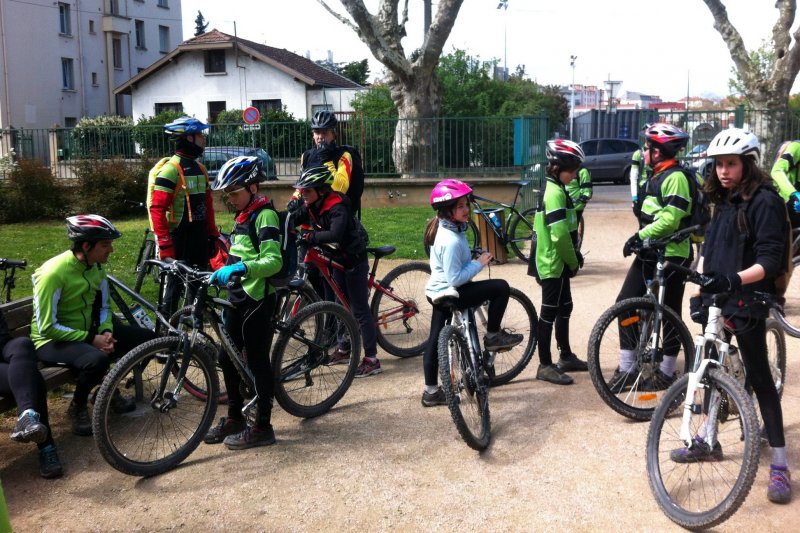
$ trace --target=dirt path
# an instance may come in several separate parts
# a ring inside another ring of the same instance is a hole
[[[493,442],[484,454],[476,454],[459,439],[446,407],[425,409],[419,404],[422,387],[421,357],[403,361],[382,353],[383,375],[356,381],[341,402],[328,414],[315,420],[297,420],[278,409],[274,418],[277,446],[233,453],[219,446],[202,445],[180,468],[152,480],[123,476],[104,462],[91,439],[72,436],[67,425],[65,400],[50,401],[54,430],[67,475],[53,482],[38,478],[36,449],[0,438],[0,471],[15,531],[366,531],[551,530],[662,531],[679,530],[659,510],[649,490],[644,462],[647,424],[631,422],[613,413],[595,393],[587,373],[574,374],[576,385],[559,387],[534,380],[536,360],[512,384],[492,390],[491,403]],[[591,211],[587,211],[586,269],[573,281],[575,308],[571,324],[573,349],[584,356],[590,330],[600,313],[613,302],[628,263],[619,254],[623,243],[633,230],[633,217],[626,211]],[[720,530],[781,531],[798,517],[798,499],[788,506],[772,506],[765,497],[769,458],[765,452],[754,490],[738,513]],[[800,470],[800,412],[798,408],[800,365],[795,357],[800,341],[788,339],[788,382],[783,401],[790,463]],[[503,277],[530,295],[539,309],[539,289],[518,261],[491,269],[492,277]],[[0,433],[11,432],[12,419],[4,418]]]

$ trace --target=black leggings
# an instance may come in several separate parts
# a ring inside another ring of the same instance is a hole
[[[559,350],[567,354],[572,353],[569,341],[569,321],[573,307],[569,275],[566,266],[560,278],[541,279],[542,298],[541,311],[537,330],[540,365],[548,366],[552,364],[551,345],[551,338],[554,325],[556,341]]]
[[[2,349],[2,362],[0,362],[0,395],[7,396],[13,396],[20,414],[30,408],[38,413],[40,422],[49,428],[49,421],[47,403],[47,389],[41,373],[38,368],[35,348],[31,340],[25,336],[9,340]],[[45,443],[38,444],[40,449],[53,443],[52,436],[49,432]]]
[[[462,309],[479,306],[485,301],[489,300],[487,332],[498,332],[509,300],[510,288],[507,282],[501,278],[474,282],[469,282],[457,288],[459,295],[457,302],[457,308]],[[429,386],[434,386],[438,384],[438,337],[445,324],[451,317],[450,309],[433,304],[430,335],[423,356],[423,365],[425,384]]]

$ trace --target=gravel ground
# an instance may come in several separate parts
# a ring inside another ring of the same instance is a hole
[[[15,531],[347,531],[567,530],[574,531],[667,531],[680,529],[663,516],[649,490],[644,461],[647,423],[634,423],[615,414],[598,398],[587,373],[576,373],[574,386],[560,387],[535,380],[536,359],[512,384],[491,390],[492,444],[483,454],[475,453],[460,440],[446,408],[421,408],[422,377],[421,358],[403,360],[381,353],[384,374],[355,381],[343,400],[329,414],[313,420],[298,420],[277,409],[274,418],[278,445],[238,452],[203,444],[178,468],[157,478],[141,479],[120,474],[105,463],[92,441],[69,433],[65,399],[50,400],[54,429],[66,475],[52,482],[38,477],[36,447],[0,440],[0,471]],[[571,324],[573,350],[584,356],[590,330],[600,313],[614,301],[628,262],[620,257],[622,244],[635,228],[628,211],[587,211],[586,267],[573,282],[574,311]],[[753,492],[736,515],[720,527],[721,531],[778,531],[797,521],[798,502],[778,507],[765,500],[769,454],[764,452]],[[790,464],[800,466],[798,388],[794,385],[800,369],[794,356],[800,341],[788,338],[788,383],[783,400]],[[540,289],[517,260],[491,269],[491,276],[504,278],[530,295],[539,309]],[[10,433],[14,420],[2,418],[2,432]]]

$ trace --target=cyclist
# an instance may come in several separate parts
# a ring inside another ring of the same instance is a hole
[[[67,234],[72,243],[72,248],[46,261],[33,275],[34,316],[31,326],[31,338],[36,348],[37,357],[45,363],[65,365],[77,371],[77,382],[68,411],[74,435],[92,436],[92,426],[87,404],[91,389],[100,383],[109,366],[111,357],[119,357],[138,345],[156,337],[153,331],[126,325],[113,321],[108,299],[108,282],[104,266],[113,250],[113,241],[122,234],[104,217],[89,214],[67,217]],[[129,412],[135,409],[135,402],[116,391],[111,403],[112,409],[119,413]]]
[[[691,189],[688,180],[693,179],[676,159],[677,153],[687,145],[689,135],[681,129],[666,123],[654,123],[642,132],[645,139],[643,148],[644,164],[652,168],[653,174],[646,180],[639,218],[640,230],[628,239],[623,248],[623,256],[628,257],[634,248],[648,238],[661,238],[670,235],[688,223],[692,208]],[[664,358],[652,376],[640,385],[640,390],[665,390],[676,378],[675,367],[680,344],[678,335],[665,327]],[[617,297],[617,302],[646,294],[646,279],[654,279],[655,261],[635,257]],[[633,368],[636,356],[634,346],[620,346],[620,364],[608,385],[612,391],[617,392],[633,381],[628,374]],[[681,315],[684,288],[683,277],[671,270],[666,276],[665,304]],[[679,243],[669,244],[666,250],[666,260],[688,266],[691,248],[688,238]],[[620,339],[631,337],[621,333]]]
[[[182,117],[164,126],[164,131],[176,144],[175,154],[158,170],[147,202],[151,227],[156,238],[160,259],[182,260],[189,264],[205,268],[211,255],[216,251],[219,233],[216,223],[212,197],[206,170],[197,160],[203,153],[206,141],[205,134],[208,126],[194,117]],[[175,310],[182,285],[174,281],[166,289],[163,304],[168,316]]]
[[[422,397],[422,404],[427,407],[446,404],[444,392],[438,385],[438,337],[449,316],[449,309],[436,304],[444,295],[456,297],[458,308],[475,307],[489,300],[487,333],[484,339],[484,349],[488,351],[499,351],[511,348],[522,342],[523,335],[511,333],[501,329],[501,322],[509,300],[510,290],[508,283],[502,279],[471,281],[492,260],[492,255],[485,251],[474,260],[465,235],[470,213],[469,196],[472,192],[472,187],[456,179],[446,179],[435,185],[430,195],[430,204],[437,214],[426,229],[425,241],[431,248],[430,260],[431,276],[426,286],[426,296],[433,306],[430,336],[425,348],[423,363],[425,387]]]
[[[258,194],[258,183],[267,179],[259,158],[252,156],[240,156],[230,160],[222,166],[213,187],[224,192],[236,212],[235,223],[231,233],[231,246],[226,265],[214,272],[210,281],[226,287],[232,281],[227,295],[234,308],[226,309],[223,318],[225,327],[238,349],[245,351],[258,397],[255,424],[248,427],[243,416],[244,398],[241,392],[242,379],[227,353],[223,351],[219,361],[228,395],[228,414],[205,437],[205,442],[211,444],[222,442],[230,449],[243,449],[274,444],[276,440],[271,423],[271,413],[274,395],[274,379],[270,362],[270,350],[273,334],[272,317],[276,303],[275,290],[267,279],[282,268],[280,248],[280,223],[268,197]],[[259,240],[257,247],[251,240],[251,235],[256,235]],[[255,233],[249,226],[255,225]]]
[[[767,357],[766,325],[769,309],[753,300],[753,291],[776,292],[775,278],[784,271],[788,256],[787,237],[789,230],[785,205],[771,183],[770,176],[759,167],[760,148],[757,136],[745,130],[732,128],[718,133],[709,145],[708,156],[715,158],[711,176],[705,188],[715,206],[714,216],[707,231],[698,270],[707,274],[711,280],[699,290],[707,295],[722,292],[732,293],[723,307],[723,314],[733,327],[746,372],[748,382],[755,392],[772,452],[771,471],[767,494],[769,501],[786,504],[791,499],[791,486],[785,445],[782,409]],[[717,461],[722,460],[723,451],[718,442],[714,449],[701,446],[673,450],[670,457],[676,462]],[[700,297],[697,293],[690,301],[693,319],[705,323]],[[706,295],[703,299],[707,305],[710,298]]]
[[[577,236],[577,217],[567,187],[574,181],[585,156],[580,146],[570,140],[556,139],[547,142],[546,155],[548,162],[546,169],[546,184],[542,203],[535,216],[534,227],[536,234],[536,251],[531,257],[531,268],[541,286],[542,294],[541,313],[537,330],[540,363],[537,372],[537,379],[560,385],[573,384],[573,379],[566,371],[586,371],[588,367],[586,362],[579,359],[571,350],[569,339],[569,321],[573,306],[571,295],[570,280],[583,265],[583,256],[575,248]],[[560,353],[558,364],[553,364],[551,353],[551,341],[554,325],[556,340]]]
[[[566,187],[566,192],[570,197],[573,204],[578,223],[583,220],[583,213],[586,206],[593,196],[593,186],[591,178],[591,172],[582,166],[578,168],[576,179],[570,180]]]
[[[28,337],[12,338],[4,316],[0,312],[0,352],[3,356],[0,360],[0,394],[6,397],[12,396],[17,404],[18,416],[14,430],[11,434],[11,439],[17,442],[36,442],[39,450],[40,475],[44,478],[56,478],[62,475],[63,471],[49,426],[47,402],[47,389],[43,378],[39,370],[34,345]]]
[[[638,218],[641,211],[641,203],[644,199],[643,189],[652,173],[652,168],[644,164],[643,153],[643,149],[638,149],[632,154],[631,163],[632,163],[629,176],[632,201],[633,214]],[[641,136],[644,132],[651,127],[652,123],[645,123],[641,130]]]
[[[332,258],[344,266],[344,271],[333,269],[332,276],[347,296],[351,311],[359,323],[365,355],[356,372],[356,377],[365,377],[381,373],[382,369],[377,356],[377,335],[374,319],[369,308],[367,282],[369,267],[366,251],[367,237],[360,231],[362,227],[354,216],[348,197],[332,189],[335,177],[328,166],[318,166],[305,169],[294,186],[301,190],[304,204],[295,211],[295,222],[309,226],[311,231],[303,231],[297,239],[306,245],[333,244]],[[332,356],[330,364],[343,364],[349,362],[349,339],[339,336],[337,349]],[[326,299],[331,300],[335,297],[331,288],[326,286]]]
[[[798,178],[798,163],[800,163],[800,141],[786,141],[779,147],[776,159],[771,170],[771,177],[774,185],[786,204],[790,219],[793,227],[800,227],[800,182]]]

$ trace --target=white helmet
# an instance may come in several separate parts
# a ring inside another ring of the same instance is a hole
[[[758,138],[751,132],[743,129],[735,128],[731,128],[722,131],[713,138],[707,150],[707,156],[712,157],[723,155],[731,155],[748,156],[753,158],[758,163],[760,159],[760,148]]]

